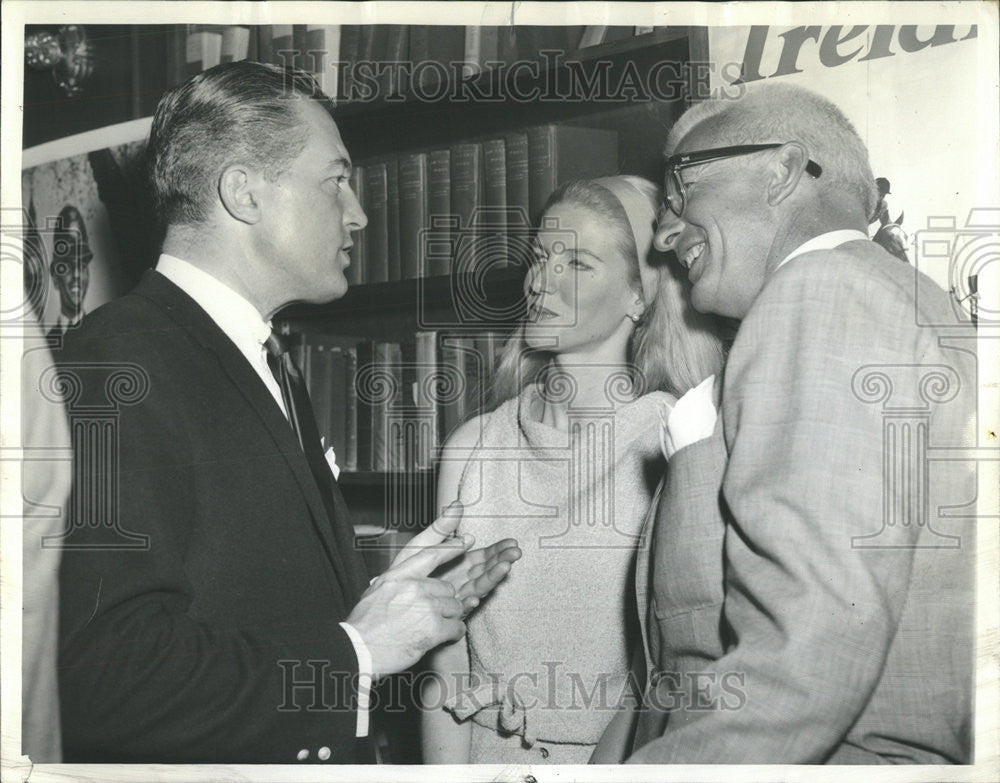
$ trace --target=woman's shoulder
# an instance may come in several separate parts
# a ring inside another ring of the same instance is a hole
[[[636,415],[641,415],[647,412],[651,412],[655,415],[660,407],[666,406],[667,410],[671,410],[677,402],[677,398],[668,392],[657,390],[643,395],[630,402],[625,408],[627,409],[629,414]]]

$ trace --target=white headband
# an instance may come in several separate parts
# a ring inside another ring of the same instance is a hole
[[[650,265],[648,257],[651,250],[654,233],[655,210],[648,197],[627,179],[620,177],[604,177],[591,181],[609,191],[621,204],[629,221],[636,247],[642,288],[642,294],[645,305],[649,306],[655,297],[658,285],[658,274],[655,268]]]

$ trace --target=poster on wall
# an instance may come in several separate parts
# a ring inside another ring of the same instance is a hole
[[[133,288],[143,270],[152,266],[158,237],[144,182],[144,153],[149,124],[148,118],[69,138],[24,151],[21,178],[22,205],[26,216],[24,282],[27,301],[54,346],[67,331],[78,326],[90,311]]]
[[[867,146],[881,201],[870,218],[869,235],[901,260],[915,265],[945,290],[956,290],[959,298],[967,292],[970,270],[951,264],[951,254],[920,253],[920,234],[947,231],[953,234],[996,218],[977,206],[990,203],[991,178],[982,176],[980,154],[989,146],[963,84],[972,87],[982,53],[977,25],[818,25],[796,26],[755,25],[708,28],[711,60],[721,66],[712,71],[712,90],[734,96],[775,81],[807,87],[829,98],[844,111]]]

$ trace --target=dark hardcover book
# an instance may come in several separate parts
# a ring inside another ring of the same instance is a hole
[[[438,431],[440,412],[438,405],[438,386],[437,371],[438,365],[437,342],[438,332],[416,332],[417,382],[417,413],[423,423],[420,433],[416,469],[428,469],[432,468],[439,442]]]
[[[339,83],[340,97],[346,102],[351,101],[354,87],[354,64],[358,61],[362,26],[360,25],[342,25],[341,29],[340,52],[340,59],[344,64],[339,75]]]
[[[443,251],[451,242],[450,229],[443,223],[449,220],[452,213],[451,194],[450,149],[433,150],[429,155],[428,164],[428,222],[426,227],[430,229],[434,238],[434,248],[430,246],[426,264],[426,276],[448,275],[451,269],[451,253]]]
[[[552,192],[561,184],[569,180],[585,179],[618,174],[618,139],[616,131],[550,124],[527,129],[529,161],[529,210],[533,225],[539,220],[541,211]]]
[[[337,99],[337,64],[340,57],[341,26],[337,25],[303,25],[304,31],[302,46],[304,61],[308,69],[314,74],[324,94],[335,100]]]
[[[185,77],[189,78],[220,63],[221,59],[223,34],[215,29],[192,25],[188,27],[185,50]]]
[[[331,445],[331,411],[329,402],[333,395],[332,363],[329,352],[333,345],[321,335],[307,334],[303,336],[304,349],[307,356],[306,363],[308,367],[307,386],[317,426],[318,433],[326,446]]]
[[[405,412],[409,424],[404,438],[400,470],[412,471],[417,469],[420,440],[418,436],[420,417],[417,408],[417,401],[418,393],[416,341],[409,341],[401,344],[401,357],[402,363],[400,404]]]
[[[300,67],[302,60],[301,55],[295,48],[294,25],[272,25],[272,62],[282,67]]]
[[[385,63],[379,77],[379,82],[383,98],[395,95],[401,95],[407,88],[405,81],[406,70],[402,65],[407,58],[408,40],[407,27],[403,25],[386,25],[386,48],[381,62]]]
[[[475,257],[478,232],[478,227],[473,223],[477,216],[477,210],[482,206],[484,179],[483,175],[482,144],[475,142],[464,142],[453,145],[450,150],[451,205],[450,212],[459,218],[458,233],[454,238],[455,253],[452,268],[457,272],[471,272],[475,267],[476,261]]]
[[[251,38],[249,28],[244,26],[228,26],[223,29],[222,34],[220,62],[223,63],[248,60]]]
[[[388,266],[388,279],[393,282],[402,279],[400,249],[400,212],[399,189],[399,170],[398,159],[395,155],[386,159],[384,163],[386,170],[386,207],[388,252],[387,256]]]
[[[345,399],[344,419],[345,423],[345,452],[342,463],[338,461],[346,471],[355,472],[359,471],[358,462],[358,400],[355,385],[358,364],[357,349],[355,345],[344,348],[345,373],[343,380]]]
[[[353,246],[350,252],[351,263],[344,273],[349,285],[359,285],[366,282],[367,246],[365,230],[352,233]],[[366,209],[367,202],[365,188],[365,167],[356,165],[352,169],[349,183],[363,209]]]
[[[263,63],[274,63],[273,36],[273,28],[269,25],[260,25],[256,27],[256,60]]]
[[[519,59],[526,60],[543,60],[541,52],[545,51],[567,53],[577,49],[585,28],[581,25],[575,26],[543,25],[533,25],[531,26],[517,26],[515,30],[517,54]]]
[[[533,226],[530,216],[530,190],[528,145],[527,134],[523,132],[514,132],[506,135],[504,140],[505,150],[507,205],[507,254],[508,266],[516,266],[526,269],[531,257],[529,240]]]
[[[388,278],[388,227],[387,204],[387,175],[385,162],[365,165],[365,211],[369,220],[364,230],[366,262],[364,277],[364,283],[386,282]]]
[[[331,391],[329,399],[330,435],[327,445],[333,447],[336,461],[341,470],[346,470],[347,446],[347,388],[348,384],[346,350],[343,345],[330,345],[328,359],[331,365]]]
[[[388,471],[398,463],[397,446],[390,425],[390,421],[398,405],[398,398],[380,395],[373,402],[372,437],[373,463],[371,468],[376,471]],[[375,344],[374,363],[379,377],[387,379],[391,376],[397,380],[391,387],[398,390],[402,384],[400,377],[402,363],[399,344],[380,342]],[[379,391],[388,384],[378,383]]]
[[[443,382],[439,387],[442,391],[439,407],[440,413],[442,443],[446,442],[456,428],[468,419],[468,388],[470,384],[469,371],[473,364],[470,360],[465,338],[450,336],[442,338],[440,352],[440,372],[444,377]]]
[[[483,141],[483,160],[484,180],[482,209],[479,214],[479,229],[481,253],[479,263],[487,268],[503,268],[507,266],[507,216],[506,212],[507,198],[506,150],[504,140],[499,138]]]
[[[399,222],[401,279],[414,279],[426,275],[426,262],[421,232],[428,220],[428,157],[426,153],[410,153],[402,156],[399,160]]]
[[[465,26],[444,25],[431,27],[428,37],[429,45],[428,59],[443,65],[443,68],[427,68],[422,71],[422,85],[431,86],[438,83],[447,74],[446,80],[450,83],[455,79],[456,75],[461,76],[465,56],[466,30]]]
[[[376,363],[375,352],[375,343],[371,341],[361,341],[355,346],[357,365],[356,374],[354,379],[357,465],[357,471],[374,471],[374,432],[377,407],[374,391],[377,387],[372,381]]]
[[[431,78],[426,72],[430,69],[423,64],[428,62],[430,58],[430,48],[429,37],[430,25],[410,25],[408,29],[408,58],[411,65],[411,87],[424,85]]]

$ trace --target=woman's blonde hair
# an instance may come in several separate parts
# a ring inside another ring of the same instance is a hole
[[[637,395],[661,389],[679,397],[711,374],[721,372],[725,354],[716,317],[697,313],[690,304],[690,285],[679,264],[650,247],[646,261],[655,271],[656,291],[644,292],[647,303],[644,314],[634,331],[628,348],[628,369]],[[566,182],[551,195],[542,214],[558,204],[569,203],[589,209],[604,219],[628,263],[629,283],[642,292],[639,253],[629,219],[622,204],[610,190],[592,180]],[[523,325],[518,327],[502,349],[492,384],[492,402],[496,405],[517,396],[524,387],[540,378],[555,356],[551,351],[532,349],[525,343]],[[659,190],[655,184],[640,177],[622,176],[617,178],[636,188],[649,200],[654,214],[659,202]]]

